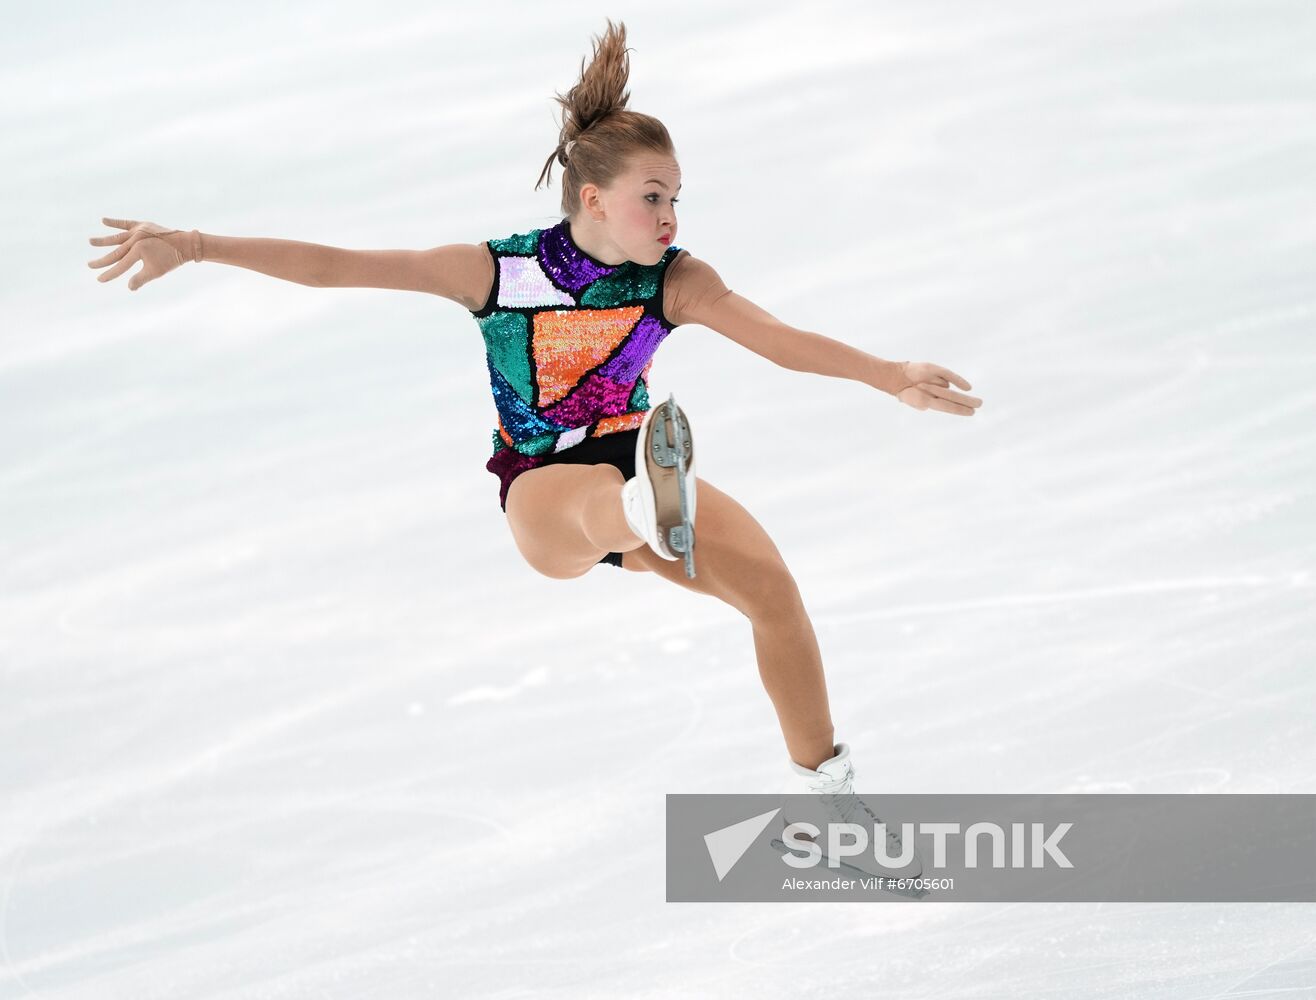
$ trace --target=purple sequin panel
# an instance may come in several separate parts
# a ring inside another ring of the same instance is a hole
[[[612,273],[616,268],[599,266],[588,259],[572,242],[567,232],[567,219],[542,231],[538,249],[538,256],[540,264],[559,286],[574,294],[599,277]]]
[[[617,383],[634,383],[668,332],[656,318],[646,315],[640,320],[617,355],[598,369],[599,373]]]
[[[627,412],[629,398],[634,387],[616,383],[596,372],[591,374],[562,400],[542,412],[547,419],[566,426],[580,426],[594,422],[602,417],[617,415]]]

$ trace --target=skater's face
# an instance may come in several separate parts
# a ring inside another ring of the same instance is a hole
[[[582,248],[605,263],[616,264],[629,260],[642,265],[656,264],[676,237],[677,226],[676,211],[677,196],[681,183],[680,166],[673,158],[651,154],[640,154],[631,158],[628,167],[610,187],[601,189],[592,184],[581,185],[583,228],[603,254],[581,244]],[[660,237],[669,237],[666,243],[660,241]],[[573,224],[572,231],[576,236],[577,226]]]

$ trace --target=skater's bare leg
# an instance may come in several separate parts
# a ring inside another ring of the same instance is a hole
[[[625,552],[647,543],[633,533],[625,521],[620,495],[624,477],[618,468],[605,463],[596,465],[555,464],[533,469],[517,476],[509,489],[506,504],[508,523],[521,554],[535,570],[552,578],[573,578],[588,572],[607,551]]]
[[[625,518],[621,498],[621,491],[624,484],[624,478],[620,470],[611,465],[600,466],[602,474],[583,491],[580,522],[583,533],[597,547],[605,551],[625,552],[647,544],[631,530]]]
[[[514,480],[507,498],[508,522],[520,551],[532,567],[549,577],[570,578],[589,572],[606,551],[622,551],[624,569],[650,571],[695,591],[716,596],[743,613],[750,621],[760,677],[776,711],[790,758],[810,769],[834,755],[833,728],[820,653],[815,634],[793,578],[776,547],[760,524],[738,502],[700,477],[696,477],[699,506],[695,525],[697,576],[686,578],[683,560],[669,561],[657,556],[626,524],[619,497],[624,477],[614,466],[556,464],[525,472]]]
[[[820,652],[815,633],[794,580],[774,543],[760,524],[738,502],[703,479],[696,476],[698,506],[695,524],[696,577],[686,578],[683,560],[667,561],[643,544],[624,553],[623,568],[653,572],[691,590],[716,596],[743,613],[750,621],[760,677],[776,711],[791,760],[811,769],[834,755],[834,734]]]

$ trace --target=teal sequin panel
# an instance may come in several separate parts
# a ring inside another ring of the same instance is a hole
[[[507,312],[498,312],[477,321],[482,331],[489,361],[523,399],[530,399],[533,394],[530,349],[530,318],[523,313]]]
[[[650,403],[647,391],[647,386],[645,381],[642,376],[637,382],[635,387],[629,400],[628,405],[632,410],[647,411],[650,407]]]
[[[588,308],[613,308],[630,303],[655,298],[661,277],[654,273],[655,267],[640,268],[628,262],[609,275],[597,279],[584,290],[580,297],[580,306]]]
[[[491,250],[501,254],[510,254],[533,255],[536,251],[539,230],[535,230],[525,234],[512,235],[504,238],[492,239],[486,241]]]

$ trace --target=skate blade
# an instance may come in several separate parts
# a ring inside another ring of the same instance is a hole
[[[898,888],[894,886],[888,887],[888,879],[911,878],[895,872],[887,876],[879,876],[850,864],[843,859],[839,859],[840,868],[834,869],[827,865],[825,853],[817,870],[835,873],[846,872],[848,877],[868,879],[881,878],[879,891],[906,898],[919,899],[927,896],[931,892],[926,888]],[[770,842],[771,846],[780,853],[785,854],[791,850],[779,839],[774,837]]]
[[[672,559],[684,558],[687,578],[694,578],[693,548],[695,540],[694,527],[688,516],[687,469],[693,454],[693,445],[688,420],[671,395],[668,400],[659,404],[649,427],[646,454],[646,470],[653,487],[659,536]]]

